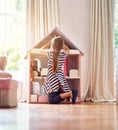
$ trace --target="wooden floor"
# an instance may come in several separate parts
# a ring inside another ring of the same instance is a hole
[[[73,104],[60,104],[56,105],[44,104],[31,104],[21,103],[19,104],[18,104],[17,108],[4,109],[0,109],[0,130],[118,130],[118,105],[115,104],[117,103],[84,103],[72,105]]]

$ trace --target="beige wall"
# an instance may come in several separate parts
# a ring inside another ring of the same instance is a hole
[[[61,31],[73,42],[83,51],[85,55],[82,58],[82,83],[81,81],[82,86],[81,88],[82,94],[82,98],[84,94],[86,89],[87,83],[87,77],[89,53],[90,39],[90,1],[88,0],[59,0],[60,2],[60,13],[61,27]]]

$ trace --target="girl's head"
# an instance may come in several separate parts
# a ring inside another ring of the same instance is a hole
[[[51,46],[54,51],[60,51],[62,49],[64,42],[64,40],[60,37],[62,36],[56,36],[58,37],[54,37],[52,40]]]
[[[63,48],[64,40],[60,37],[62,36],[56,36],[58,37],[54,37],[52,40],[51,47],[53,51],[53,62],[52,69],[55,74],[58,70],[58,64],[59,54],[62,48]]]

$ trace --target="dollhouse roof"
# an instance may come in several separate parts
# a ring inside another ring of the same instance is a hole
[[[61,36],[63,38],[64,42],[70,49],[74,49],[79,51],[81,55],[85,55],[84,54],[73,42],[69,40],[70,39],[66,37],[68,36],[65,36],[56,26],[52,31],[39,42],[31,49],[28,51],[32,51],[31,50],[36,48],[40,48],[47,43],[50,42],[53,37],[57,36]]]

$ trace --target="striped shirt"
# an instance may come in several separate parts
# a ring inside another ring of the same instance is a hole
[[[58,92],[60,87],[61,86],[62,86],[64,91],[66,92],[70,91],[70,88],[65,78],[62,67],[63,67],[64,61],[65,60],[67,55],[66,54],[64,51],[61,51],[58,58],[58,71],[55,73],[54,74],[52,70],[53,60],[53,53],[51,50],[47,52],[48,56],[48,73],[46,77],[45,85],[44,90],[46,94],[48,94],[54,92]]]

